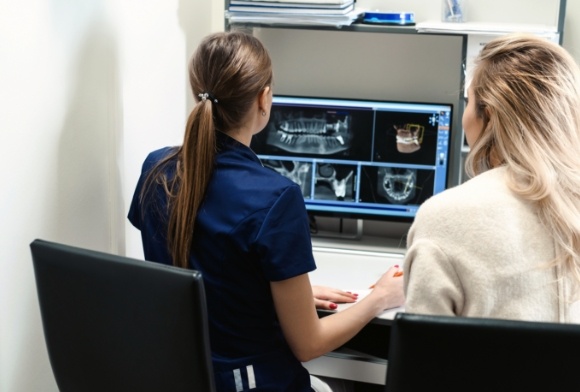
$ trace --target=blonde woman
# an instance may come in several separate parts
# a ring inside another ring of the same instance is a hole
[[[485,317],[555,322],[580,322],[579,284],[580,278],[580,72],[577,64],[563,48],[545,39],[527,35],[513,34],[494,39],[485,46],[476,61],[463,120],[465,135],[471,149],[466,162],[466,170],[472,179],[431,199],[421,207],[409,234],[405,270],[406,310],[410,312],[446,315]]]

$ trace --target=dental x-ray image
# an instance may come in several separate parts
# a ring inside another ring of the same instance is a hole
[[[292,153],[327,155],[331,155],[350,149],[352,137],[351,122],[351,115],[347,112],[339,113],[333,111],[314,109],[303,109],[297,110],[284,108],[279,110],[273,109],[271,115],[273,120],[269,123],[267,143]]]
[[[314,196],[314,200],[326,200],[349,201],[354,201],[355,193],[355,180],[357,167],[354,165],[334,164],[324,163],[322,164],[317,164],[316,169]]]
[[[419,205],[433,194],[434,176],[434,171],[430,170],[403,168],[405,167],[371,166],[364,166],[361,173],[360,196],[360,202],[401,205]]]
[[[253,137],[252,148],[256,153],[265,155],[270,154],[318,158],[319,157],[370,161],[372,144],[368,142],[372,139],[373,113],[367,110],[344,108],[337,108],[298,107],[290,105],[273,105],[269,122],[263,131]]]

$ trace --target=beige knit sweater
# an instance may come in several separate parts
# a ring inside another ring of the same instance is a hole
[[[580,301],[574,303],[570,294],[573,281],[562,276],[559,269],[547,265],[555,256],[554,243],[549,231],[540,223],[532,205],[517,196],[509,190],[504,179],[506,173],[505,168],[497,168],[484,173],[460,185],[431,198],[421,206],[408,235],[408,249],[404,265],[406,298],[405,308],[407,312],[432,314],[498,318],[537,321],[580,323]]]

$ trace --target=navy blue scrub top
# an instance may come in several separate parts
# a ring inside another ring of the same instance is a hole
[[[309,375],[291,352],[282,333],[276,314],[270,288],[270,282],[283,280],[313,271],[316,267],[313,257],[308,218],[302,194],[298,185],[273,170],[264,167],[251,149],[218,131],[218,147],[215,168],[197,218],[189,266],[202,273],[207,297],[212,355],[218,391],[240,391],[255,387],[254,391],[311,391]],[[145,259],[171,265],[172,261],[166,247],[166,195],[162,188],[156,184],[151,197],[141,200],[140,196],[146,175],[152,167],[171,152],[172,148],[167,147],[150,153],[143,164],[141,177],[135,191],[128,216],[132,224],[141,231]],[[175,162],[166,166],[165,173],[170,179],[174,174]]]

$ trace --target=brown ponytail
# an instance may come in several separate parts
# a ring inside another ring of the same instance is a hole
[[[148,176],[142,195],[155,183],[164,187],[168,200],[167,245],[175,266],[188,268],[197,215],[204,198],[214,167],[217,150],[216,141],[216,130],[226,133],[241,126],[260,92],[272,82],[271,60],[266,50],[258,39],[245,33],[235,32],[215,33],[205,38],[198,47],[191,59],[189,67],[189,76],[193,94],[197,102],[188,119],[182,146],[156,166]],[[166,179],[164,168],[175,163],[175,177]]]
[[[215,130],[212,113],[212,102],[208,100],[198,104],[191,113],[187,122],[184,142],[178,154],[177,175],[182,185],[178,188],[177,193],[173,202],[168,227],[168,245],[175,265],[187,269],[190,249],[194,231],[197,212],[202,201],[212,173],[216,150],[216,141]],[[184,187],[183,184],[191,184]]]

